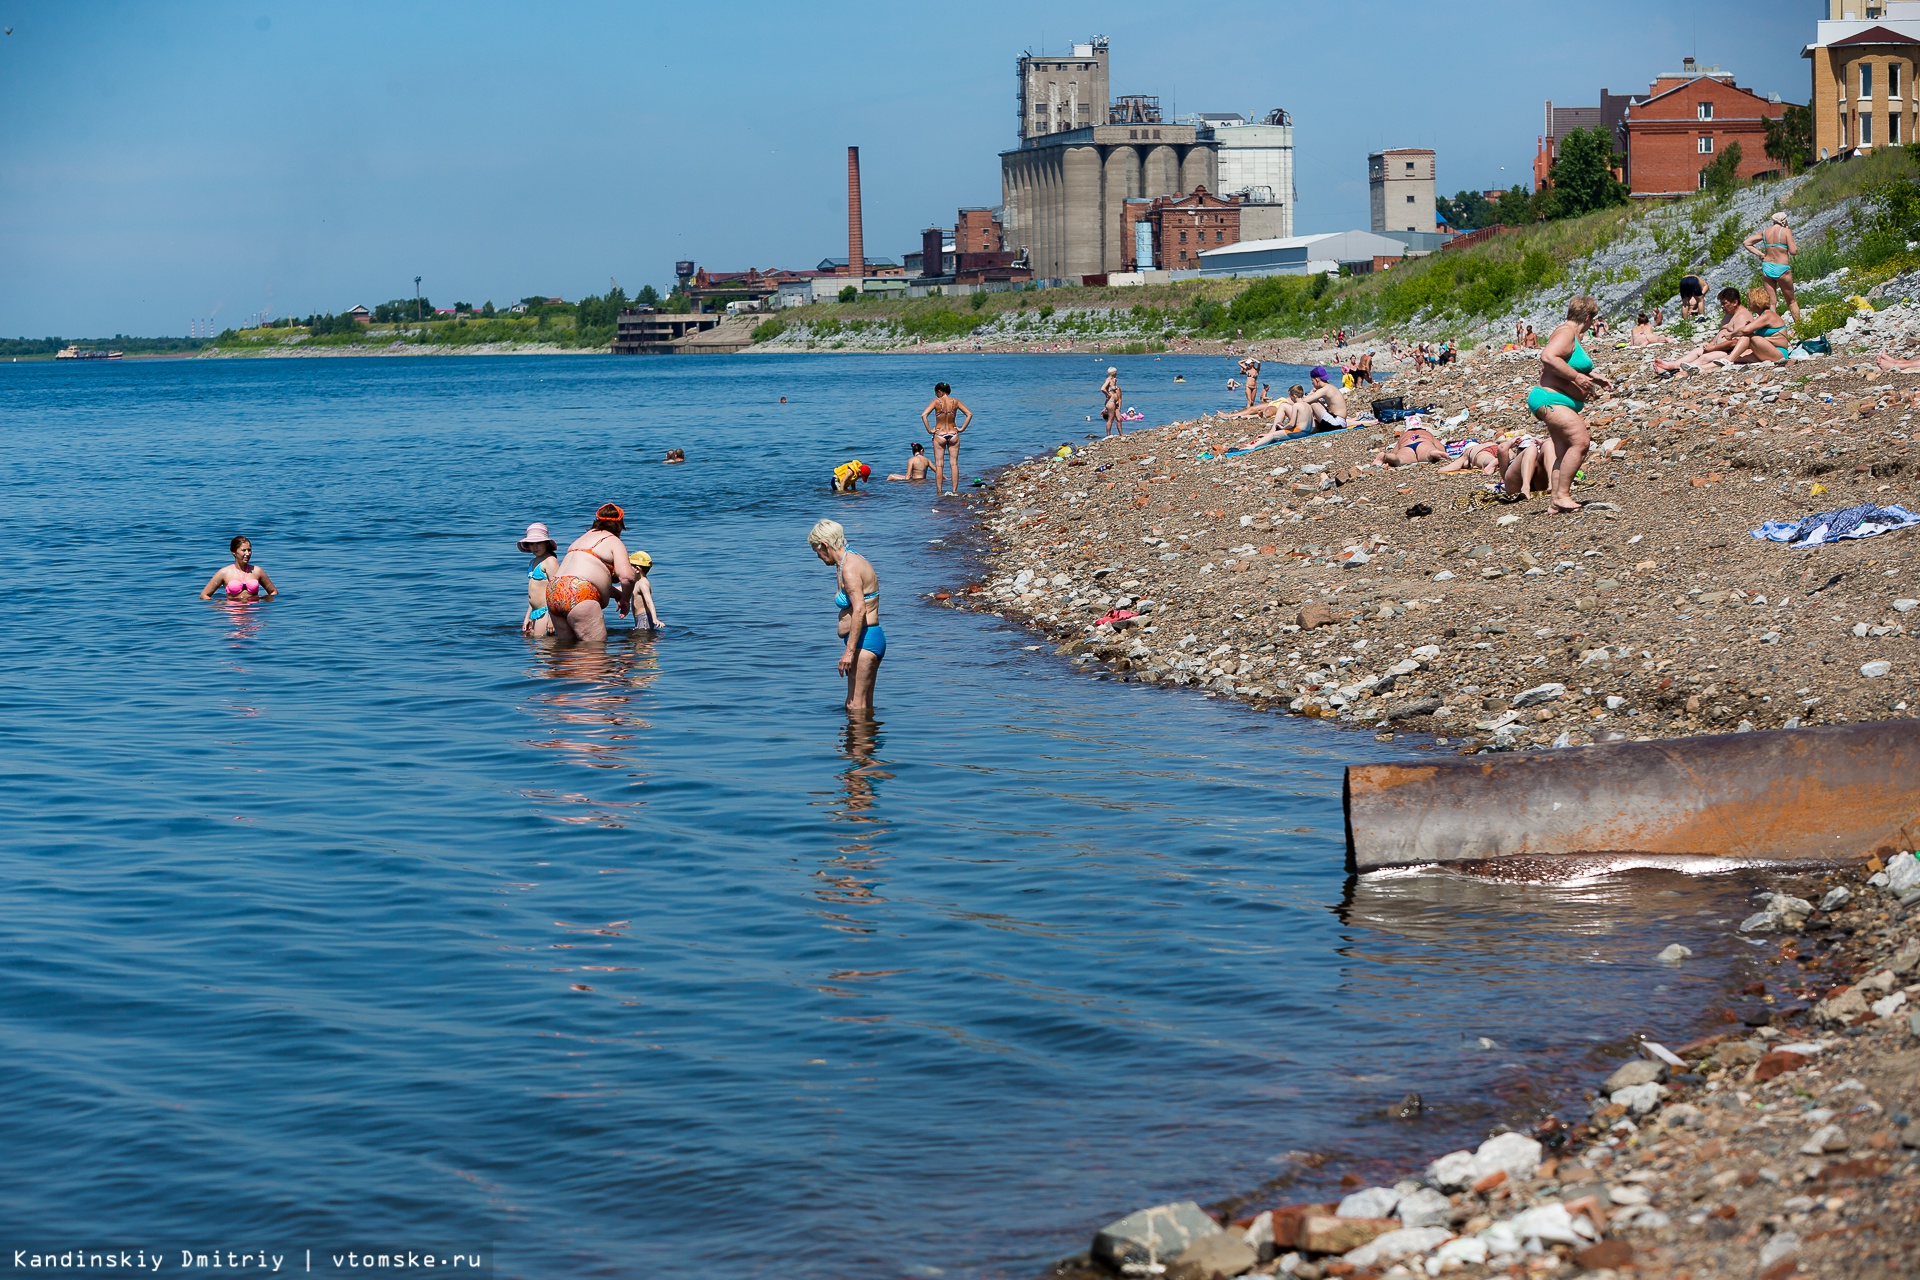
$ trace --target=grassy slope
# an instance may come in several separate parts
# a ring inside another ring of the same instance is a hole
[[[311,347],[332,348],[361,347],[384,348],[397,341],[410,345],[465,346],[484,344],[531,344],[590,347],[605,346],[607,339],[591,332],[582,341],[571,316],[550,316],[544,324],[533,318],[510,316],[370,326],[355,332],[312,336],[305,327],[239,330],[232,338],[212,344],[223,352],[237,353]]]

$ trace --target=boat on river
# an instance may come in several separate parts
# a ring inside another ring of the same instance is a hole
[[[93,350],[84,350],[75,345],[70,345],[55,354],[55,360],[106,360],[123,358],[123,353],[116,350],[103,351]]]

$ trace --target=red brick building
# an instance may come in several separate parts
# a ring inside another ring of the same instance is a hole
[[[1128,272],[1149,269],[1192,270],[1200,268],[1199,252],[1240,242],[1240,200],[1212,195],[1203,184],[1187,195],[1127,201],[1122,212],[1121,244],[1123,265]],[[1138,262],[1136,250],[1138,242],[1137,224],[1144,221],[1151,225],[1153,261]]]
[[[963,208],[959,210],[954,239],[954,251],[959,254],[998,253],[1004,249],[1002,228],[991,208]]]
[[[1630,189],[1636,197],[1676,196],[1695,192],[1702,186],[1701,171],[1733,142],[1742,148],[1738,175],[1745,180],[1778,167],[1765,153],[1767,120],[1782,117],[1786,106],[1777,96],[1765,97],[1735,85],[1732,74],[1697,66],[1690,57],[1682,71],[1658,77],[1645,97],[1628,106],[1624,124],[1628,148]]]

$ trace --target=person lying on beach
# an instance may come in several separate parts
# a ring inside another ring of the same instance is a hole
[[[1551,436],[1537,437],[1523,434],[1506,447],[1507,459],[1503,467],[1503,489],[1511,495],[1550,491],[1550,480],[1559,454]]]
[[[629,552],[628,561],[636,573],[633,585],[632,599],[636,602],[634,606],[635,626],[639,626],[643,607],[648,628],[657,631],[662,625],[657,615],[650,586],[649,574],[653,562],[649,554],[641,549]]]
[[[1333,384],[1328,370],[1323,366],[1315,366],[1309,375],[1315,388],[1304,397],[1317,430],[1338,430],[1347,427],[1349,410],[1346,394],[1341,388]]]
[[[1264,435],[1234,448],[1238,451],[1250,450],[1267,444],[1313,434],[1312,411],[1305,402],[1305,390],[1300,384],[1294,384],[1289,390],[1289,399],[1255,406],[1253,410],[1223,416],[1238,418],[1272,415],[1274,427]]]
[[[1643,311],[1638,317],[1637,322],[1630,334],[1630,344],[1635,347],[1662,344],[1672,340],[1669,336],[1658,332],[1650,321],[1649,315]]]
[[[1729,363],[1732,348],[1751,324],[1753,316],[1743,304],[1738,290],[1730,286],[1722,289],[1717,297],[1724,317],[1723,325],[1715,337],[1673,360],[1655,360],[1655,370],[1664,373],[1677,373],[1688,367],[1696,369],[1703,363]]]
[[[1757,286],[1749,290],[1747,297],[1748,305],[1753,314],[1729,353],[1729,362],[1733,364],[1777,363],[1786,361],[1786,353],[1773,338],[1792,326],[1775,310],[1772,289]]]
[[[832,473],[831,486],[832,491],[838,493],[857,493],[857,483],[870,477],[872,468],[857,459],[853,459],[835,468]]]
[[[558,575],[546,588],[555,639],[565,643],[605,640],[607,632],[604,614],[605,603],[613,601],[623,617],[629,608],[635,575],[621,536],[626,526],[623,508],[608,502],[597,509],[592,526],[568,547],[558,567]]]
[[[1409,418],[1399,433],[1393,448],[1376,453],[1373,462],[1391,467],[1407,466],[1423,462],[1447,462],[1447,455],[1441,442],[1422,422],[1418,414]]]
[[[522,623],[522,633],[536,637],[550,635],[553,630],[548,601],[548,586],[559,577],[559,561],[556,555],[557,545],[544,523],[536,522],[529,525],[523,538],[517,543],[518,549],[532,557],[532,562],[527,574],[527,606]]]
[[[1883,353],[1877,357],[1878,368],[1884,371],[1910,371],[1920,369],[1920,359],[1911,359],[1898,357]]]
[[[1496,442],[1490,443],[1468,440],[1461,445],[1458,454],[1439,468],[1440,473],[1455,473],[1470,470],[1476,470],[1488,476],[1500,475],[1509,459],[1505,447]]]
[[[231,601],[254,601],[273,598],[278,593],[267,572],[250,562],[251,542],[243,534],[230,539],[231,563],[215,572],[198,596],[203,600],[209,599],[218,591],[223,591],[225,598]]]
[[[911,443],[911,452],[906,472],[902,474],[889,474],[887,481],[903,481],[917,483],[924,482],[932,465],[931,461],[925,456],[923,445],[918,441]]]

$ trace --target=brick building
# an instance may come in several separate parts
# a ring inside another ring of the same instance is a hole
[[[1600,105],[1596,107],[1570,107],[1558,105],[1552,100],[1546,100],[1544,118],[1545,133],[1537,139],[1537,151],[1533,169],[1535,190],[1549,186],[1552,165],[1558,159],[1561,140],[1574,129],[1601,128],[1613,139],[1616,151],[1625,155],[1627,146],[1624,124],[1627,109],[1636,99],[1630,95],[1614,95],[1604,88],[1600,91]],[[1631,181],[1626,173],[1622,172],[1622,181]],[[1488,199],[1497,199],[1496,195],[1488,195]]]
[[[1215,196],[1201,184],[1192,194],[1128,200],[1123,208],[1121,245],[1124,271],[1160,270],[1195,270],[1200,267],[1199,252],[1240,242],[1240,200]],[[1143,251],[1150,249],[1151,259],[1142,262]],[[1148,229],[1144,237],[1139,228],[1143,225]]]
[[[1005,249],[1001,225],[994,209],[981,207],[959,209],[954,238],[954,252],[959,253],[996,253]]]
[[[1658,76],[1645,97],[1636,99],[1627,109],[1624,126],[1627,137],[1629,183],[1633,195],[1643,197],[1679,196],[1701,189],[1701,173],[1729,144],[1737,142],[1742,150],[1738,174],[1744,180],[1778,167],[1765,153],[1767,120],[1782,117],[1786,107],[1777,94],[1767,98],[1735,84],[1733,75],[1714,67],[1700,67],[1688,57],[1681,71]]]
[[[1913,90],[1914,76],[1920,69],[1920,4],[1904,0],[1829,0],[1829,17],[1817,23],[1815,41],[1801,51],[1811,61],[1811,93],[1815,154],[1822,160],[1877,146],[1903,145],[1915,140],[1920,121],[1920,103]]]

